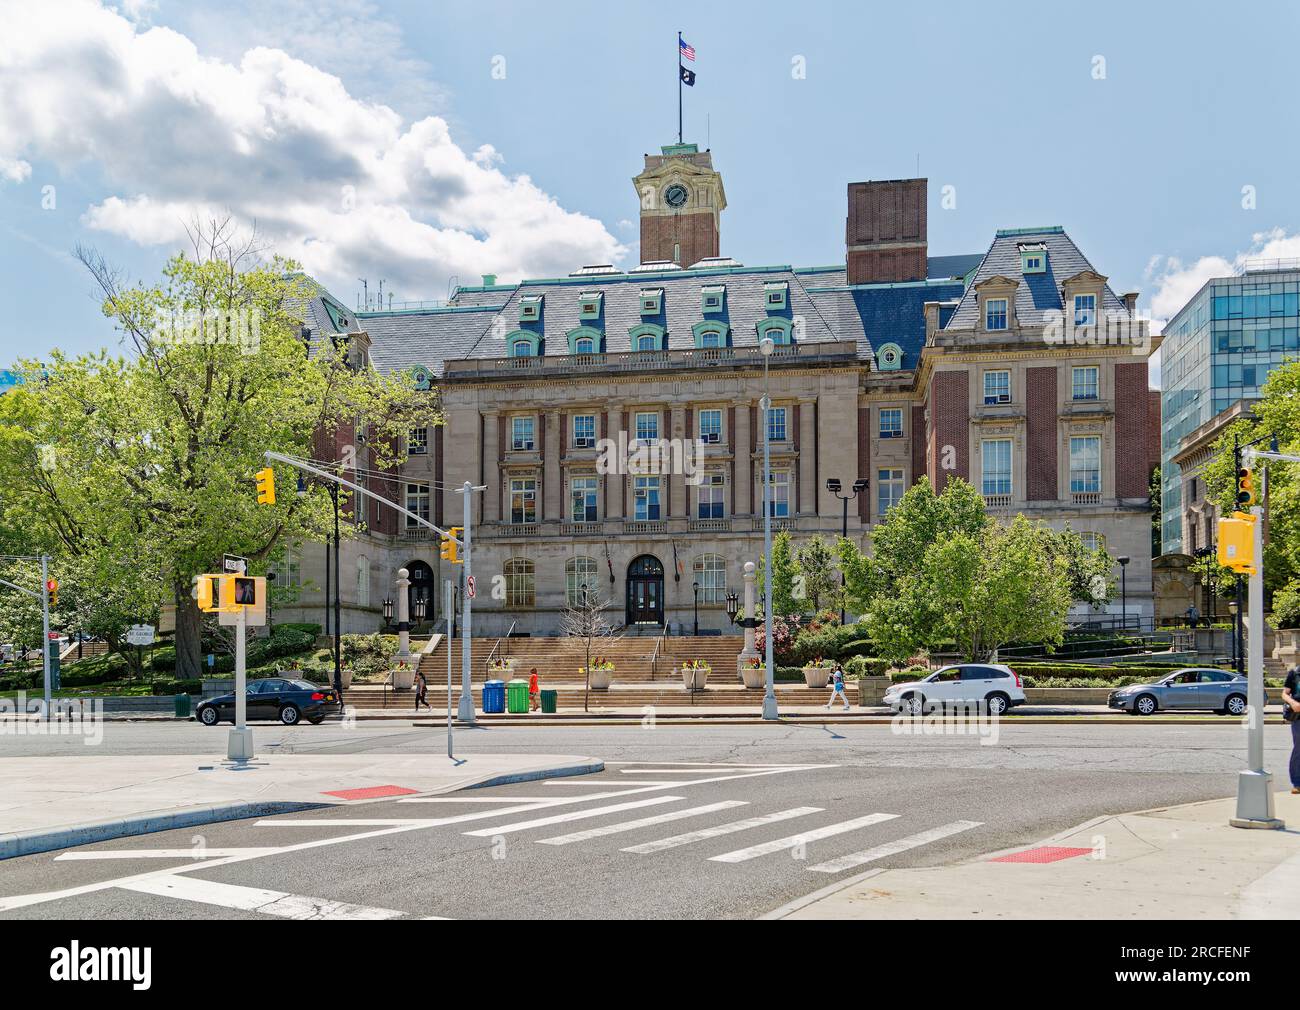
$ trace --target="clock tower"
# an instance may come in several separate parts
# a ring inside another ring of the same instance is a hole
[[[721,177],[714,169],[710,151],[699,151],[697,144],[676,144],[662,147],[660,155],[646,155],[644,171],[633,179],[640,205],[640,240],[641,262],[673,261],[686,269],[703,258],[720,256],[719,215],[727,205]]]

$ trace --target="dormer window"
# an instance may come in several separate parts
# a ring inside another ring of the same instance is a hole
[[[1096,324],[1096,294],[1076,294],[1074,298],[1074,327],[1089,327]]]
[[[574,352],[578,354],[592,354],[595,350],[595,346],[593,338],[589,337],[580,337],[575,342]]]
[[[702,287],[701,298],[701,309],[704,314],[719,314],[724,310],[726,289],[724,285],[710,285]]]
[[[985,330],[990,331],[1002,331],[1008,329],[1008,300],[1004,298],[990,298],[985,301]]]
[[[1047,251],[1044,243],[1025,244],[1019,247],[1021,258],[1021,268],[1023,274],[1037,274],[1046,272]]]
[[[603,297],[603,293],[595,292],[593,293],[582,293],[579,297],[579,320],[597,320],[600,316]]]
[[[706,330],[701,332],[700,337],[700,347],[705,348],[717,348],[721,346],[721,335],[719,331],[715,330]]]
[[[778,282],[768,282],[764,284],[764,306],[767,313],[783,311],[788,307],[788,283],[784,281]]]
[[[531,357],[534,353],[534,344],[528,339],[520,337],[512,341],[509,347],[509,357]]]
[[[645,289],[640,292],[640,314],[644,316],[649,315],[658,315],[662,310],[663,289]]]
[[[540,320],[543,300],[543,296],[526,296],[520,299],[520,307],[519,318],[520,322],[535,322]]]

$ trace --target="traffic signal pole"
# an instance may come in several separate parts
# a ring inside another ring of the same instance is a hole
[[[251,761],[254,755],[252,731],[246,724],[247,709],[246,698],[246,609],[241,606],[238,610],[235,628],[235,727],[229,731],[228,742],[228,760],[241,764]]]
[[[52,668],[50,653],[50,597],[48,567],[49,556],[41,555],[41,592],[43,627],[42,647],[43,663],[43,691],[45,720],[49,721],[52,704]]]

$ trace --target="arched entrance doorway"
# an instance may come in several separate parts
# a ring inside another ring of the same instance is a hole
[[[633,560],[628,568],[627,577],[626,620],[628,625],[641,624],[664,624],[664,569],[662,563],[652,555],[642,555]]]
[[[406,564],[410,585],[408,589],[408,614],[412,627],[416,625],[415,616],[416,612],[415,603],[417,599],[423,599],[426,605],[424,623],[435,621],[435,602],[433,571],[426,562],[418,560]]]

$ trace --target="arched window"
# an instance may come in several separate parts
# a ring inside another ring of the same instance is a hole
[[[725,560],[722,556],[714,554],[704,554],[695,559],[693,565],[694,580],[700,587],[699,599],[701,603],[721,604],[725,602],[727,590]]]
[[[599,593],[599,579],[597,562],[591,557],[575,557],[568,560],[565,567],[567,603],[571,606],[579,606],[582,601],[582,589],[586,589],[589,599]]]
[[[506,584],[506,607],[511,608],[530,608],[536,606],[535,575],[534,561],[522,558],[511,558],[503,565]]]
[[[575,345],[575,353],[582,354],[589,354],[594,353],[594,342],[592,338],[587,337],[577,338]]]
[[[636,351],[654,351],[659,349],[659,338],[653,334],[645,333],[637,337]]]
[[[532,342],[526,339],[520,338],[513,341],[509,348],[509,357],[529,357],[533,355],[533,347]]]
[[[721,334],[715,330],[707,330],[700,333],[700,348],[717,348],[721,346]]]

